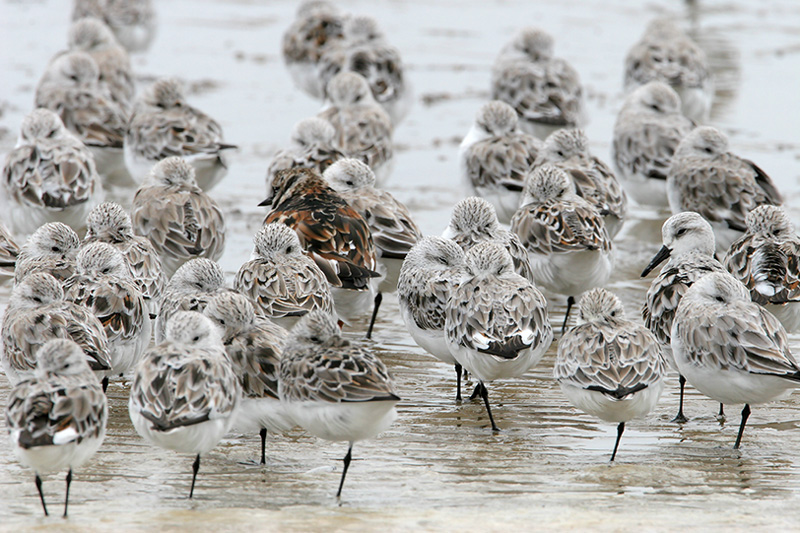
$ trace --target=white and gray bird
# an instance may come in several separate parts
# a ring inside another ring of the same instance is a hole
[[[341,334],[334,317],[321,311],[313,311],[302,318],[291,330],[280,359],[279,392],[281,401],[294,421],[312,435],[326,440],[350,442],[336,497],[340,497],[352,455],[353,442],[374,437],[389,427],[397,416],[395,406],[400,400],[390,373],[384,364],[367,346],[345,339]]]
[[[199,188],[196,181],[194,167],[178,156],[167,158],[155,164],[134,196],[131,211],[131,217],[135,233],[148,238],[160,256],[165,274],[169,277],[184,263],[195,258],[206,258],[216,261],[222,256],[225,244],[225,220],[221,209],[213,199]]]
[[[782,207],[769,205],[756,207],[746,217],[747,230],[741,238],[733,242],[723,260],[724,265],[733,276],[748,287],[753,301],[762,305],[780,320],[786,330],[795,333],[800,327],[800,240],[789,217]]]
[[[491,101],[481,107],[470,129],[459,146],[459,168],[462,179],[472,193],[489,201],[495,208],[499,221],[507,225],[518,207],[525,177],[532,168],[542,148],[542,141],[530,134],[518,130],[519,119],[514,108],[502,101]]]
[[[492,68],[491,99],[505,102],[515,109],[519,117],[521,129],[543,140],[557,129],[581,127],[585,121],[582,85],[577,71],[566,61],[553,55],[553,39],[551,35],[538,28],[525,28],[517,33],[501,50]]]
[[[63,517],[67,516],[73,470],[81,466],[95,454],[104,440],[108,415],[107,401],[97,377],[93,374],[80,347],[70,340],[54,339],[44,344],[36,353],[36,367],[33,377],[14,386],[8,396],[5,412],[11,447],[20,462],[35,471],[35,481],[45,516],[48,515],[40,475],[47,472],[68,470],[66,478],[66,491]]]
[[[651,81],[634,90],[627,98],[615,121],[612,149],[612,156],[617,174],[627,193],[639,204],[667,207],[666,179],[673,156],[680,142],[695,126],[694,122],[683,115],[680,110],[680,100],[676,92],[668,85],[659,81]]]
[[[77,230],[84,227],[86,217],[93,207],[102,201],[104,193],[92,154],[78,138],[66,129],[58,115],[48,109],[36,109],[23,120],[17,145],[6,156],[0,189],[0,201],[5,210],[4,220],[8,221],[14,234],[28,236],[43,224],[57,221],[62,222]]]
[[[464,273],[464,253],[457,243],[449,239],[435,236],[425,236],[410,250],[402,266],[398,282],[398,297],[401,317],[410,335],[419,346],[439,360],[454,367],[457,379],[456,402],[461,401],[462,366],[451,353],[444,336],[445,316],[445,307]]]
[[[222,128],[216,120],[188,103],[181,84],[177,79],[159,79],[140,94],[133,107],[125,138],[125,163],[135,183],[142,183],[153,165],[169,157],[180,156],[194,168],[197,185],[204,191],[210,190],[224,178],[228,170],[228,155],[236,146],[224,142]]]
[[[720,130],[707,126],[701,126],[686,135],[678,146],[672,160],[667,177],[667,192],[670,208],[673,214],[685,211],[695,211],[711,223],[715,233],[717,251],[723,255],[734,240],[742,236],[746,229],[746,214],[760,205],[781,205],[784,199],[770,177],[753,162],[742,158],[729,151],[728,139]]]
[[[617,437],[611,458],[614,462],[626,422],[645,416],[655,408],[663,390],[663,381],[667,367],[662,357],[660,343],[648,329],[625,318],[623,305],[613,293],[601,288],[595,288],[584,294],[579,303],[578,323],[560,339],[553,374],[563,393],[575,407],[604,421],[617,423]]]
[[[763,307],[751,301],[748,289],[727,272],[712,272],[698,279],[685,293],[676,312],[671,331],[671,344],[674,358],[680,373],[700,392],[723,404],[744,404],[741,421],[734,448],[739,448],[745,425],[750,413],[750,405],[758,405],[788,396],[794,389],[800,387],[800,367],[791,353],[785,330],[779,321]]]
[[[530,281],[515,273],[511,257],[501,243],[483,242],[472,247],[465,255],[465,272],[458,287],[454,290],[445,307],[444,335],[446,343],[456,361],[479,380],[479,393],[484,402],[493,431],[499,431],[492,414],[485,382],[520,377],[539,361],[552,342],[553,334],[547,311],[547,303],[543,295]]]
[[[665,18],[658,18],[648,25],[641,39],[631,47],[625,59],[624,85],[627,92],[652,81],[659,81],[669,84],[680,96],[682,113],[688,118],[701,123],[708,119],[714,94],[713,76],[705,54],[672,20]]]
[[[214,448],[233,426],[241,400],[241,387],[223,346],[219,331],[209,318],[192,311],[182,311],[171,317],[167,327],[166,339],[146,353],[137,367],[130,390],[129,414],[134,427],[139,435],[153,445],[178,452],[196,454],[189,498],[192,498],[201,457]]]

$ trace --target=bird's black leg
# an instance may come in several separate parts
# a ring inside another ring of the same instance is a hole
[[[625,426],[625,422],[621,422],[618,426],[617,431],[617,437],[615,445],[612,454],[611,459],[612,463],[615,459],[622,434],[623,434]]]
[[[456,402],[459,403],[462,401],[461,389],[462,369],[461,364],[455,363],[455,369],[457,377],[457,389]]]
[[[573,296],[569,296],[567,300],[567,306],[564,321],[562,325],[562,329],[561,331],[562,335],[565,333],[568,321],[569,316],[571,309],[575,303],[575,300]]]
[[[745,426],[750,414],[750,409],[749,404],[745,404],[745,405],[741,413],[741,422],[736,441],[734,446],[734,450],[739,448]]]
[[[193,463],[193,475],[189,498],[192,499],[197,475],[200,465],[200,454],[197,454],[195,461]]]
[[[110,377],[106,376],[102,379],[102,389],[104,394],[106,393],[109,383],[109,378]]]
[[[481,396],[481,388],[482,386],[480,382],[475,386],[475,387],[469,399],[470,401],[474,400],[480,396]]]
[[[261,442],[261,463],[259,463],[263,465],[266,464],[265,454],[265,450],[267,433],[267,429],[265,428],[261,428],[260,432]]]
[[[685,416],[683,412],[684,391],[686,382],[685,376],[679,374],[680,393],[679,406],[679,410],[672,422],[679,423],[685,423],[689,420]]]
[[[341,494],[346,475],[352,458],[352,449],[353,443],[350,441],[348,451],[346,455],[343,460],[344,465],[342,474],[338,490],[336,495],[337,499],[341,497]]]
[[[366,336],[367,339],[371,339],[373,329],[380,306],[382,302],[382,293],[378,292],[374,299],[374,306]]]
[[[68,504],[70,487],[72,479],[72,469],[70,468],[66,477],[66,490],[65,499],[64,512],[63,517],[66,518],[67,516]]]
[[[481,389],[480,392],[482,397],[492,426],[492,430],[496,432],[500,430],[495,423],[491,410],[488,397],[488,391],[484,384],[481,381],[480,385]]]
[[[35,476],[35,482],[40,498],[44,512],[45,516],[49,516],[46,506],[43,491],[42,485],[42,481],[38,473]]]

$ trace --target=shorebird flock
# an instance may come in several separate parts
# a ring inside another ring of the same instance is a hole
[[[213,188],[224,179],[236,146],[225,141],[220,123],[190,103],[179,79],[159,79],[145,87],[137,83],[128,54],[148,50],[157,24],[151,1],[76,0],[66,50],[55,53],[31,98],[36,104],[21,124],[18,144],[5,157],[0,195],[4,209],[0,231],[0,274],[14,283],[2,324],[2,368],[13,388],[4,407],[11,446],[20,462],[32,469],[44,513],[48,514],[40,475],[66,469],[65,517],[73,473],[103,445],[109,413],[105,393],[111,379],[127,391],[130,422],[141,437],[155,446],[194,456],[189,497],[193,497],[202,458],[233,430],[260,434],[260,464],[266,464],[266,436],[300,427],[318,438],[349,443],[336,496],[340,498],[355,442],[376,436],[394,423],[399,397],[392,373],[367,340],[380,332],[383,294],[395,293],[409,336],[430,355],[455,369],[456,402],[482,399],[490,422],[486,432],[502,431],[502,412],[492,411],[488,386],[494,380],[521,379],[557,343],[553,377],[574,407],[618,426],[611,462],[615,460],[626,423],[650,413],[659,401],[668,371],[678,372],[682,405],[674,421],[684,424],[683,393],[686,382],[720,404],[744,404],[735,448],[739,448],[751,407],[783,397],[800,385],[800,367],[789,350],[787,332],[800,330],[800,242],[782,206],[782,196],[768,175],[753,162],[730,151],[725,134],[708,124],[714,81],[704,53],[671,19],[651,22],[624,60],[626,99],[614,127],[611,166],[593,154],[581,126],[587,120],[580,74],[554,51],[556,42],[543,28],[521,28],[498,53],[487,79],[491,100],[480,107],[458,150],[458,171],[466,191],[440,236],[422,234],[411,210],[382,188],[393,172],[393,132],[412,109],[414,96],[399,50],[389,43],[375,18],[343,12],[326,0],[303,1],[283,37],[283,61],[298,89],[323,102],[319,114],[296,122],[289,146],[277,152],[266,170],[263,223],[253,237],[253,251],[228,288],[219,261],[226,244],[225,212],[214,199]],[[627,219],[629,201],[671,210],[663,225],[663,247],[641,273],[645,277],[664,263],[642,301],[641,320],[630,319],[617,295],[604,288],[615,266],[614,239]],[[563,323],[550,323],[554,300],[568,304]],[[128,201],[103,202],[106,189]],[[471,379],[476,385],[467,400],[461,385]]]

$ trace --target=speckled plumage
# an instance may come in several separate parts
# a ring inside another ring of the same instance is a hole
[[[125,162],[135,182],[140,183],[145,180],[149,170],[156,163],[170,157],[179,156],[185,159],[195,170],[197,186],[207,192],[224,178],[228,169],[228,152],[237,146],[224,143],[222,128],[216,120],[189,104],[186,99],[180,82],[174,79],[160,79],[141,93],[135,103],[125,138]]]
[[[38,350],[36,369],[33,377],[14,386],[10,392],[5,411],[11,445],[19,461],[34,470],[44,512],[48,515],[41,487],[40,473],[68,469],[67,490],[68,495],[73,469],[79,467],[94,455],[104,440],[108,415],[107,401],[98,380],[92,373],[79,346],[68,340],[60,339],[49,341]],[[65,500],[64,516],[67,516],[68,496]]]
[[[553,38],[540,29],[527,28],[520,31],[501,51],[496,59],[492,69],[491,98],[505,102],[515,109],[520,119],[521,129],[543,140],[556,129],[567,127],[579,127],[583,121],[583,105],[582,86],[577,72],[567,61],[553,56]]]
[[[334,312],[334,303],[330,288],[324,274],[313,260],[304,254],[298,236],[291,227],[279,223],[270,223],[263,226],[254,237],[255,245],[254,258],[244,264],[239,270],[234,281],[234,288],[248,297],[254,303],[256,312],[288,328],[294,325],[299,318],[309,312],[317,309],[330,313]]]
[[[333,77],[327,86],[327,96],[330,102],[317,116],[333,124],[336,131],[335,146],[349,157],[358,159],[369,165],[375,173],[379,183],[385,182],[391,172],[394,152],[392,139],[393,125],[390,117],[374,99],[367,82],[360,74],[353,72],[342,72]]]
[[[459,148],[459,161],[461,177],[468,187],[475,195],[483,198],[492,203],[501,222],[508,223],[518,207],[525,177],[531,169],[542,147],[542,142],[532,135],[518,130],[518,118],[515,110],[505,102],[493,101],[482,105],[469,131],[462,141]]]
[[[201,257],[217,261],[223,254],[225,243],[225,222],[223,213],[215,201],[197,186],[194,176],[194,169],[180,157],[171,157],[156,163],[134,196],[131,215],[134,230],[137,234],[147,237],[160,256],[165,274],[169,277],[188,260]]]
[[[674,154],[667,178],[667,191],[670,208],[673,214],[684,211],[695,211],[710,222],[715,231],[717,251],[724,253],[733,241],[742,235],[746,228],[745,218],[748,212],[761,205],[782,205],[783,199],[770,177],[751,161],[742,158],[728,151],[728,139],[722,132],[712,127],[703,126],[695,129],[684,137]]]
[[[797,331],[800,327],[800,241],[786,212],[779,206],[764,205],[754,209],[746,216],[747,230],[744,235],[733,243],[724,257],[723,262],[728,271],[749,289],[753,301],[764,306],[779,319],[787,331]]]
[[[35,354],[39,348],[51,339],[70,339],[80,346],[91,369],[101,377],[106,376],[111,367],[111,361],[108,342],[103,326],[93,313],[87,308],[65,300],[61,284],[46,272],[32,273],[15,286],[4,315],[2,327],[3,352],[0,358],[7,378],[13,385],[31,376],[36,364]]]
[[[59,221],[77,229],[83,228],[88,212],[103,199],[103,191],[92,154],[78,138],[65,128],[59,116],[47,109],[37,109],[24,118],[17,146],[6,155],[0,190],[0,199],[6,211],[4,219],[8,221],[14,234],[29,235],[44,223]]]
[[[680,110],[680,100],[676,92],[666,84],[658,81],[652,81],[634,90],[626,100],[616,119],[612,148],[612,156],[617,174],[629,194],[640,204],[662,206],[667,206],[666,181],[672,158],[680,142],[695,126],[694,122],[683,115]]]

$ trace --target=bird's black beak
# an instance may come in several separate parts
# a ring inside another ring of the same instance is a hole
[[[270,193],[268,197],[258,204],[259,207],[271,206],[272,204],[273,199],[274,195]]]
[[[650,272],[664,261],[669,257],[671,253],[671,249],[664,245],[661,248],[646,267],[641,274],[641,278],[647,276]]]

